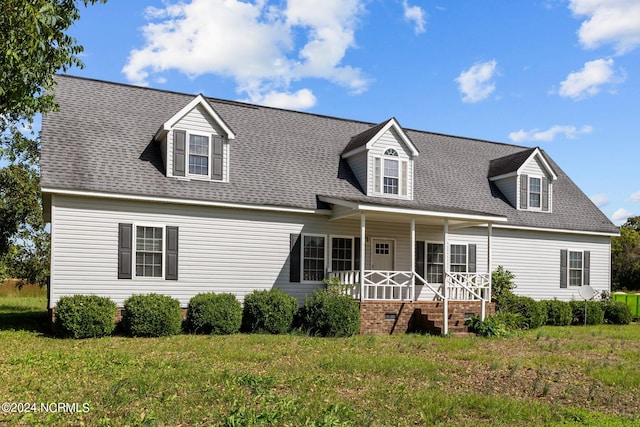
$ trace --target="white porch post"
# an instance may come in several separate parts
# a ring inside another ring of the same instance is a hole
[[[448,334],[448,296],[447,275],[449,272],[449,252],[450,252],[448,240],[449,230],[449,224],[448,219],[445,219],[444,222],[443,250],[444,254],[444,275],[443,279],[444,283],[444,287],[443,318],[443,334]]]
[[[415,224],[415,218],[411,218],[410,227],[410,242],[411,264],[411,291],[410,300],[412,301],[416,300],[415,295],[415,249],[416,251],[415,244],[416,235]]]
[[[360,220],[360,297],[361,301],[365,299],[364,288],[365,262],[365,249],[366,223],[366,219],[365,215],[361,213]]]

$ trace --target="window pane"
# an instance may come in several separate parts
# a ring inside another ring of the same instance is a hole
[[[350,238],[332,238],[332,271],[347,271],[352,269],[352,250],[353,240]]]
[[[572,269],[582,269],[582,252],[570,252],[569,255],[569,268]]]
[[[162,227],[146,227],[140,226],[136,228],[136,276],[145,277],[162,277],[162,272],[163,248]]]
[[[397,160],[393,160],[385,159],[384,162],[384,173],[385,177],[393,177],[398,178],[399,176],[398,170],[399,170],[398,162]]]
[[[208,175],[209,155],[209,139],[207,136],[195,135],[190,135],[189,150],[189,173],[197,175]]]
[[[380,192],[381,172],[381,159],[377,156],[374,160],[374,192],[378,193]]]
[[[529,178],[529,207],[539,208],[541,199],[541,178]]]
[[[303,279],[311,281],[322,281],[324,278],[324,237],[320,236],[304,236],[303,252],[304,256],[303,263]]]
[[[426,280],[430,283],[443,283],[444,273],[444,245],[436,243],[427,243],[427,263]]]
[[[396,149],[390,148],[386,150],[384,154],[386,156],[392,156],[397,157],[398,155],[397,151],[395,150]]]
[[[569,285],[572,286],[582,286],[582,271],[580,270],[570,270],[569,273]]]
[[[467,245],[451,245],[450,264],[451,264],[450,268],[452,272],[467,272]]]

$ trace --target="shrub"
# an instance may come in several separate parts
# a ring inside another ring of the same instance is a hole
[[[604,322],[610,324],[614,324],[621,325],[630,324],[633,317],[631,309],[627,304],[621,301],[603,300],[601,304],[604,310]]]
[[[600,302],[596,301],[571,301],[570,303],[572,310],[572,318],[573,316],[572,324],[577,325],[585,325],[585,303],[587,313],[586,324],[591,325],[596,325],[604,323],[604,311]]]
[[[501,312],[511,313],[521,316],[517,326],[521,329],[535,329],[545,324],[547,319],[546,305],[542,302],[536,301],[529,297],[515,295],[511,295],[510,297],[504,299],[500,309]]]
[[[291,330],[294,318],[298,310],[298,305],[297,300],[293,297],[276,288],[269,290],[255,291],[245,297],[244,302],[242,329],[248,332],[265,332],[275,334],[287,333]]]
[[[496,307],[499,311],[504,301],[514,295],[512,291],[517,287],[514,283],[515,275],[508,270],[505,270],[503,266],[498,266],[492,273],[492,282],[491,286],[492,290],[492,301],[496,303]]]
[[[63,297],[57,302],[55,309],[55,314],[56,318],[54,327],[57,335],[65,337],[80,338],[101,337],[110,335],[115,328],[115,318],[117,307],[115,303],[108,298],[92,295],[76,295]]]
[[[202,293],[193,297],[189,302],[186,319],[187,326],[192,332],[207,334],[214,334],[218,335],[235,333],[239,331],[242,321],[242,308],[238,300],[233,294],[225,293],[218,294],[212,293]]]
[[[303,307],[301,311],[302,323],[302,327],[310,333],[314,335],[337,337],[345,337],[354,335],[359,332],[360,324],[360,312],[358,303],[350,296],[332,292],[325,289],[314,291],[311,297],[306,299]]]
[[[572,309],[569,303],[564,301],[560,301],[556,299],[543,301],[546,306],[547,314],[547,320],[545,324],[555,326],[567,326],[571,324],[573,316],[572,313]]]
[[[181,333],[182,317],[182,312],[179,301],[169,296],[151,293],[144,295],[134,295],[128,298],[124,303],[124,311],[122,321],[123,328],[130,336],[139,337],[154,337],[174,335]]]
[[[484,321],[480,320],[480,315],[476,315],[467,320],[466,324],[479,336],[488,337],[504,337],[512,335],[514,330],[519,328],[517,326],[520,321],[521,316],[510,313],[501,312],[494,315],[487,316]]]

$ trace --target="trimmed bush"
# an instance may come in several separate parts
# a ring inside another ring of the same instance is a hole
[[[603,300],[601,303],[603,307],[604,311],[604,322],[610,324],[623,325],[630,324],[633,318],[632,312],[630,307],[625,303],[621,301]]]
[[[226,334],[232,334],[238,332],[241,326],[242,320],[242,306],[233,294],[225,293],[218,294],[212,293],[202,293],[193,297],[189,302],[186,319],[186,323],[189,330],[196,333],[221,335]]]
[[[293,297],[276,288],[270,290],[255,291],[245,297],[243,312],[242,329],[247,332],[264,332],[274,334],[279,334],[288,333],[292,328],[293,321],[298,309],[298,301]]]
[[[604,310],[601,303],[598,301],[586,301],[587,317],[586,324],[591,325],[598,325],[604,323]],[[578,300],[570,302],[573,317],[572,324],[577,325],[585,325],[585,301],[576,301]]]
[[[352,336],[358,333],[360,328],[360,311],[358,302],[348,295],[344,295],[324,289],[314,291],[310,298],[305,299],[305,303],[301,311],[302,323],[302,327],[312,335],[318,335],[328,337],[345,337]]]
[[[572,313],[572,309],[569,303],[564,301],[560,301],[556,299],[543,301],[546,306],[547,314],[547,319],[546,324],[553,326],[567,326],[571,324],[573,316]]]
[[[64,337],[79,338],[103,337],[110,335],[115,328],[115,318],[117,307],[115,303],[108,298],[92,295],[74,295],[60,298],[55,307],[55,321],[54,328],[56,335]]]
[[[182,312],[179,301],[169,296],[151,293],[144,295],[134,295],[128,298],[124,303],[124,311],[122,319],[122,325],[127,334],[134,337],[154,337],[174,335],[181,333],[182,319]]]
[[[487,316],[484,321],[480,320],[480,315],[476,315],[470,318],[465,322],[477,335],[485,337],[506,337],[512,335],[515,329],[519,329],[518,325],[521,321],[522,316],[511,313],[501,312],[494,315]]]
[[[542,302],[536,301],[529,297],[513,295],[511,297],[505,298],[501,306],[501,312],[511,313],[522,316],[519,321],[517,327],[521,329],[535,329],[545,324],[547,319],[547,314],[546,305]]]

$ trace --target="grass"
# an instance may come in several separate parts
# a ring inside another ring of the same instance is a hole
[[[640,384],[640,326],[545,327],[506,339],[452,338],[411,335],[389,336],[360,336],[344,339],[327,339],[296,335],[277,336],[265,335],[200,336],[188,335],[160,338],[129,338],[116,336],[108,338],[80,340],[56,339],[47,334],[45,298],[0,297],[0,397],[9,402],[77,403],[72,412],[0,413],[0,424],[23,425],[95,425],[99,426],[190,425],[250,426],[270,425],[323,426],[450,425],[475,426],[574,425],[637,425],[634,420],[640,401],[637,391]],[[88,412],[82,412],[84,403],[88,403]]]

